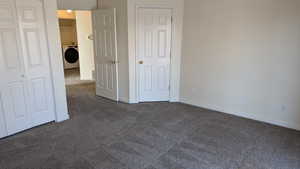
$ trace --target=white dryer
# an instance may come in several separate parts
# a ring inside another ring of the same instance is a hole
[[[63,50],[62,48],[63,54],[63,59],[64,65],[64,69],[68,69],[79,68],[79,57],[78,46],[72,45],[63,45]]]

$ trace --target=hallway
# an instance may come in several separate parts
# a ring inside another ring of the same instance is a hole
[[[170,169],[264,169],[270,168],[275,169],[300,169],[300,136],[299,132],[224,114],[182,104],[172,103],[147,103],[131,105],[121,103],[117,103],[95,96],[94,84],[67,85],[68,95],[68,102],[71,115],[71,119],[62,123],[53,123],[35,128],[0,141],[0,169],[38,169],[42,168],[49,169]]]
[[[89,83],[93,83],[93,81],[89,80],[81,80],[80,77],[80,70],[79,68],[76,68],[72,69],[65,69],[64,71],[65,79],[65,83],[68,87],[68,85],[84,84]]]

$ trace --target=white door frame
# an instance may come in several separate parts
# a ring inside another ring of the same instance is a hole
[[[128,36],[129,58],[129,103],[139,103],[139,87],[137,71],[137,55],[136,51],[137,49],[136,45],[137,39],[137,17],[139,8],[155,8],[172,9],[172,35],[171,46],[170,81],[170,102],[179,102],[180,82],[180,77],[181,55],[181,43],[182,37],[183,15],[183,7],[184,3],[183,0],[167,0],[161,1],[147,2],[140,0],[128,0]]]
[[[53,85],[54,100],[55,106],[55,122],[61,122],[70,119],[67,102],[67,98],[64,73],[62,55],[61,50],[61,46],[60,33],[57,14],[58,6],[57,0],[42,0],[44,5],[45,18],[46,24],[46,29],[49,51],[50,63],[50,67],[52,75]],[[75,10],[93,10],[91,9],[72,9]]]
[[[62,58],[60,37],[58,20],[57,15],[57,0],[41,0],[43,1],[45,17],[46,25],[46,29],[48,45],[50,64],[50,70],[52,74],[53,92],[54,96],[55,110],[55,122],[61,122],[69,119],[69,115],[67,103],[65,83]]]

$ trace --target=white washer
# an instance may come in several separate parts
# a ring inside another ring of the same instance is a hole
[[[70,45],[63,45],[62,49],[63,55],[64,69],[68,69],[79,68],[79,57],[78,46]]]

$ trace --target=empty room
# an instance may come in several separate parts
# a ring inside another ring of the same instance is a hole
[[[45,0],[0,0],[0,169],[300,169],[300,0],[295,0]]]

